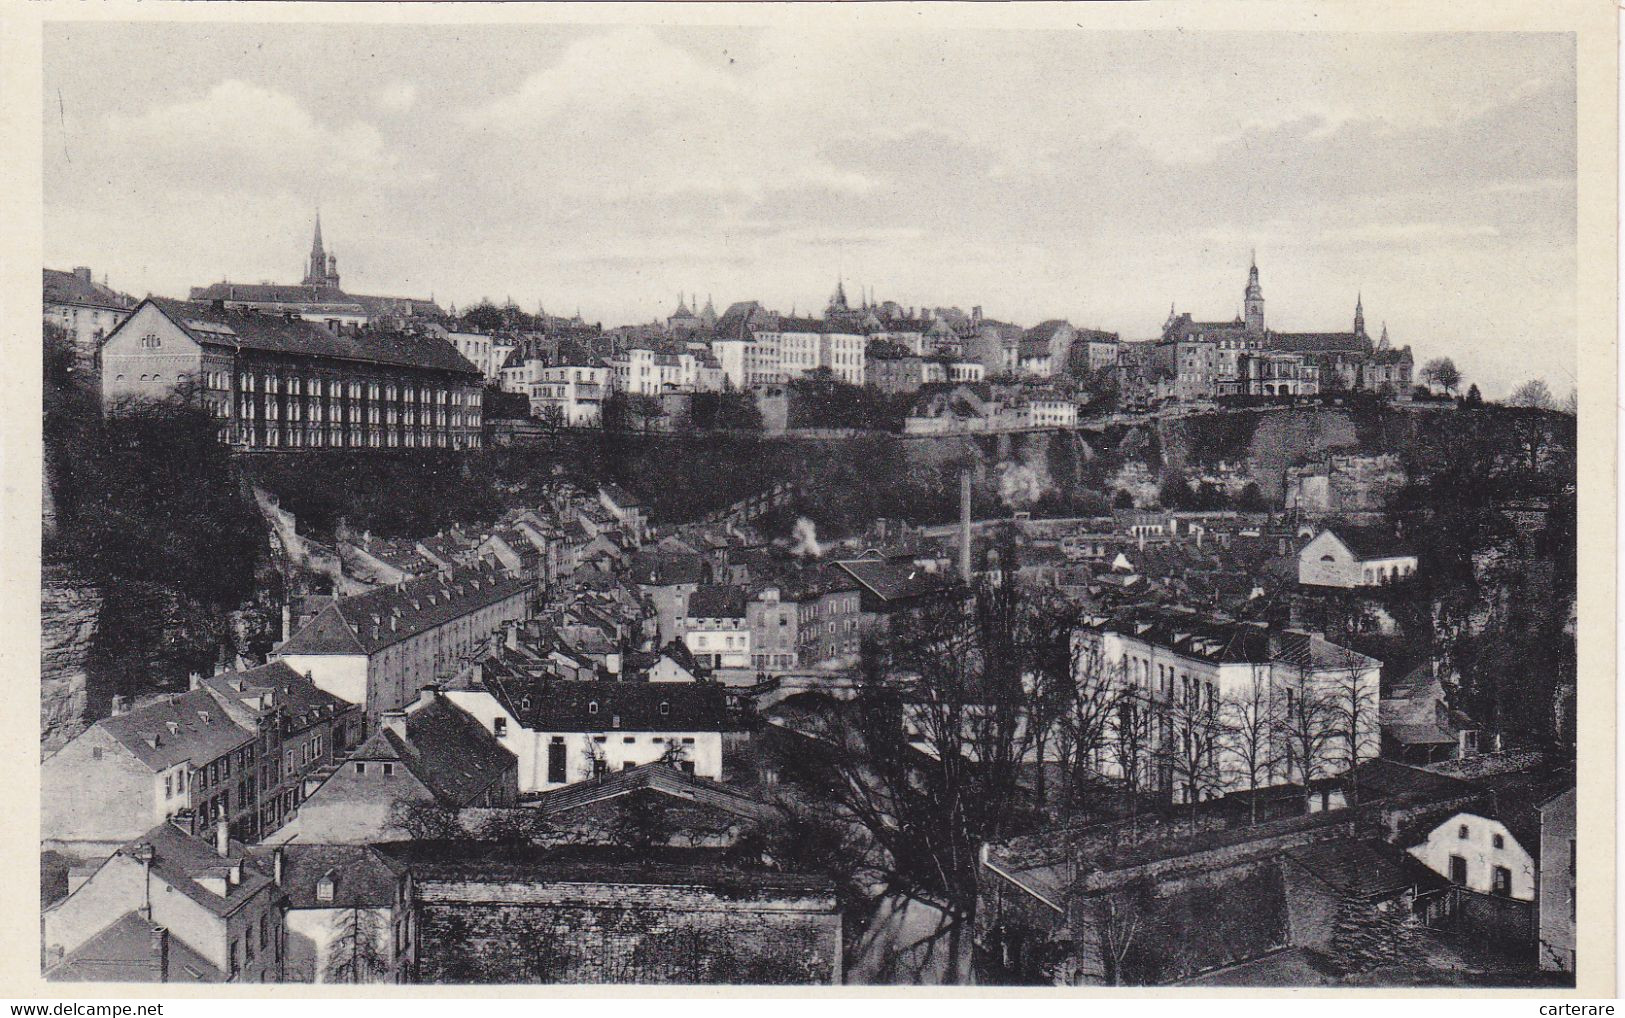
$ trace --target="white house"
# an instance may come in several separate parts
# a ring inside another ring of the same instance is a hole
[[[398,983],[411,981],[416,943],[412,875],[404,863],[368,845],[292,843],[254,850],[278,876],[277,881],[286,897],[285,908],[286,952],[284,980],[317,983],[344,982]],[[355,950],[355,940],[366,935],[374,942],[369,956]],[[356,954],[377,967],[355,970]]]
[[[1538,840],[1526,846],[1502,820],[1470,812],[1460,812],[1433,828],[1422,842],[1409,848],[1411,855],[1453,883],[1478,892],[1534,902],[1538,885]]]
[[[1379,586],[1412,577],[1418,568],[1418,557],[1410,545],[1395,536],[1373,529],[1340,525],[1336,528],[1320,531],[1299,553],[1299,582],[1306,585],[1347,588]]]
[[[711,668],[748,668],[751,663],[751,633],[748,625],[745,593],[742,588],[724,585],[700,585],[688,598],[685,618],[680,620],[679,627],[685,645],[700,666]]]
[[[568,427],[598,427],[602,421],[602,408],[610,371],[608,367],[577,364],[540,368],[530,390],[530,407],[532,416],[540,418],[556,408],[559,423]]]
[[[530,679],[497,667],[469,671],[443,690],[443,695],[473,716],[519,759],[518,789],[522,793],[541,791],[666,759],[683,772],[719,781],[723,773],[723,733],[732,729],[723,686],[710,683],[574,682]]]

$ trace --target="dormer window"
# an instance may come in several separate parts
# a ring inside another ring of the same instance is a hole
[[[591,715],[596,715],[599,710],[599,704],[595,701],[590,701],[588,704],[588,713]]]
[[[333,873],[329,872],[319,879],[316,886],[316,897],[318,901],[330,903],[334,901],[336,896],[336,880]]]
[[[670,706],[669,702],[663,701],[659,705],[659,711],[660,715],[665,716],[670,714]]]

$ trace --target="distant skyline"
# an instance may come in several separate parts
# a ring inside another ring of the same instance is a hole
[[[346,290],[427,297],[464,307],[482,297],[618,325],[666,317],[681,293],[807,312],[821,309],[838,279],[908,306],[956,305],[1027,325],[1053,317],[1139,339],[1156,336],[1171,304],[1204,320],[1237,315],[1251,251],[1256,248],[1270,327],[1293,331],[1347,330],[1362,293],[1369,330],[1413,347],[1418,363],[1447,355],[1491,398],[1537,376],[1561,399],[1576,377],[1575,69],[1573,36],[1554,34],[852,31],[714,27],[253,25],[56,23],[45,26],[45,262],[55,269],[85,264],[125,292],[178,295],[216,280],[299,282],[317,207]]]

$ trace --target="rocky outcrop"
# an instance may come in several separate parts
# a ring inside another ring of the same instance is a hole
[[[82,581],[63,565],[46,564],[42,569],[41,606],[41,753],[50,753],[89,725],[92,715],[88,663],[102,605],[100,591]]]

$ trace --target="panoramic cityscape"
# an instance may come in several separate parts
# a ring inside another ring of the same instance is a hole
[[[811,72],[776,32],[565,27],[457,36],[333,26],[81,25],[47,32],[40,744],[40,972],[57,982],[1375,987],[1574,987],[1577,968],[1577,371],[1574,331],[1574,56],[1543,37],[1307,41],[1305,36],[859,39],[814,47],[836,66],[894,47],[875,84]],[[1109,83],[1033,99],[1052,122],[1117,96],[1187,132],[1172,146],[1122,117],[1082,142],[1001,102],[1085,55],[1120,58]],[[1249,40],[1264,41],[1256,64],[1182,114],[1190,86]],[[433,46],[474,79],[432,96],[402,68]],[[1425,67],[1415,85],[1372,80],[1389,59]],[[1487,136],[1519,138],[1533,155],[1507,159],[1472,144]],[[991,54],[1031,53],[1032,67],[978,73]],[[83,166],[89,151],[132,170],[116,183]],[[1153,84],[1143,70],[1168,56],[1182,69]],[[1305,79],[1298,43],[1331,62]],[[1486,46],[1515,74],[1483,79]],[[828,114],[873,91],[872,114]]]

